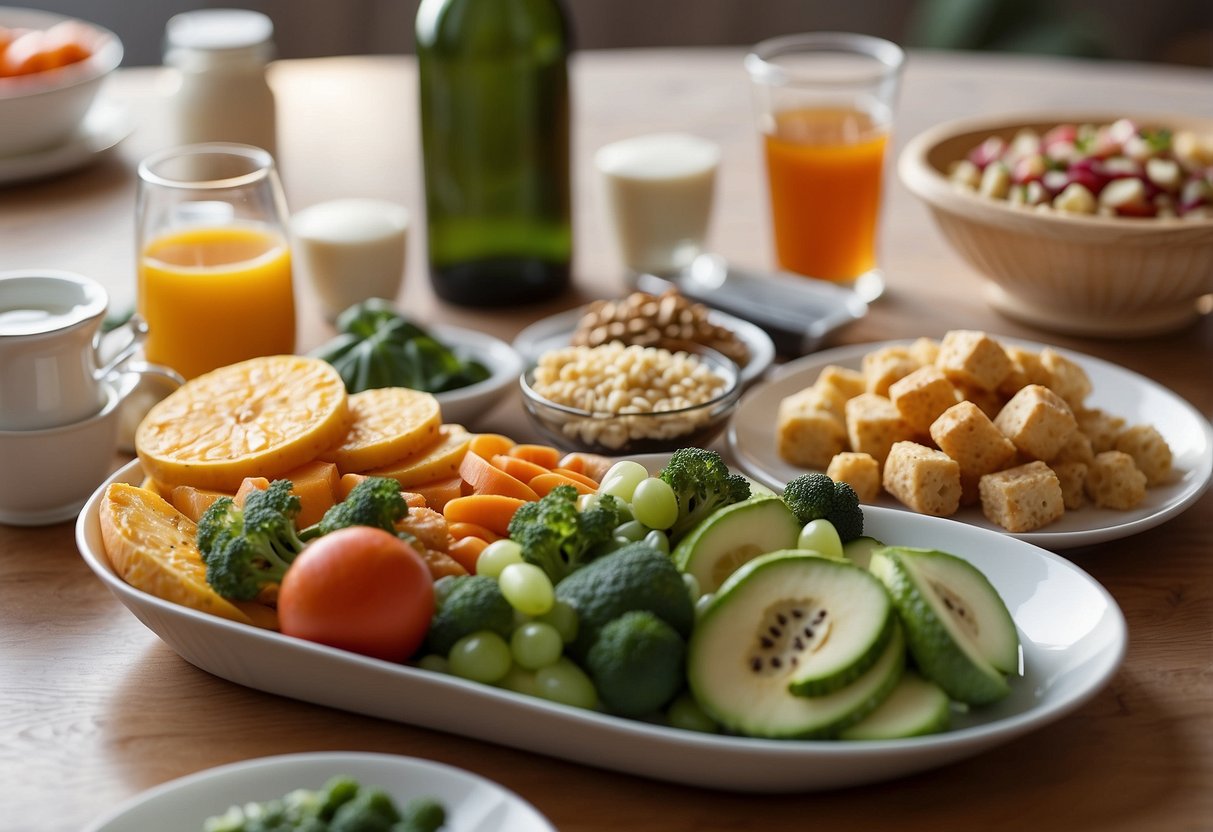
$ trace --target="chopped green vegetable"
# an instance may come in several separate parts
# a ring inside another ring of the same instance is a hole
[[[819,518],[827,520],[834,526],[843,544],[863,535],[863,516],[857,495],[848,483],[840,481],[836,482],[824,474],[811,472],[799,476],[787,483],[781,497],[803,525]]]
[[[396,535],[395,524],[407,515],[408,507],[401,492],[400,484],[394,479],[383,477],[368,477],[357,483],[344,500],[330,507],[318,522],[302,530],[298,536],[305,541],[350,526],[368,526],[382,529]]]
[[[206,569],[206,580],[221,596],[238,600],[250,600],[267,584],[280,582],[290,564],[305,546],[296,531],[294,520],[300,510],[300,499],[291,493],[292,483],[288,480],[274,480],[267,489],[249,491],[242,508],[237,507],[231,497],[223,497],[215,501],[198,521],[197,543]]]
[[[488,378],[490,372],[481,362],[458,355],[454,350],[396,312],[390,303],[381,299],[370,299],[347,309],[337,318],[336,325],[340,334],[309,354],[329,362],[338,371],[350,393],[381,387],[403,387],[434,393],[462,388]]]
[[[669,531],[671,545],[677,543],[686,533],[719,508],[743,501],[750,496],[750,483],[744,476],[732,473],[718,452],[697,448],[683,448],[674,451],[659,477],[672,487],[678,500],[679,516]]]
[[[605,551],[613,541],[614,529],[621,521],[620,505],[612,495],[602,495],[597,504],[578,512],[576,490],[567,484],[555,487],[538,501],[525,503],[516,510],[508,526],[509,537],[521,545],[523,560],[541,567],[554,585]]]

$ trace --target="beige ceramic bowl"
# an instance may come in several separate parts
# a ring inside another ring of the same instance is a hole
[[[1144,219],[1079,216],[1023,208],[956,187],[947,180],[947,167],[992,134],[1009,140],[1023,127],[1043,132],[1060,123],[1108,124],[1126,114],[1037,115],[976,118],[947,122],[926,131],[910,141],[898,159],[901,182],[928,205],[941,231],[958,252],[988,279],[987,296],[993,306],[1007,316],[1054,332],[1101,337],[1145,336],[1178,329],[1199,316],[1200,299],[1213,291],[1213,219]],[[1131,116],[1137,123],[1213,133],[1213,120],[1174,116]]]
[[[94,36],[93,52],[90,57],[77,63],[24,76],[0,78],[0,157],[15,156],[55,147],[67,141],[79,128],[97,96],[104,80],[122,61],[123,45],[113,32],[90,23],[84,23]],[[62,15],[22,8],[0,7],[0,26],[11,28],[47,29],[59,22],[71,19]]]

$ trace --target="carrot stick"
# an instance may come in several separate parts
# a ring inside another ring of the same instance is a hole
[[[422,496],[427,506],[440,512],[448,501],[462,495],[462,487],[464,483],[462,477],[456,476],[451,478],[419,485],[411,486],[410,490]]]
[[[465,455],[460,465],[459,474],[469,485],[473,494],[498,494],[530,501],[538,500],[538,496],[527,484],[501,469],[494,466],[485,458],[470,450]]]
[[[495,494],[475,494],[452,499],[444,505],[443,514],[449,523],[468,522],[484,526],[493,532],[502,536],[508,536],[509,523],[517,509],[526,503],[526,500]]]
[[[518,457],[507,454],[497,454],[490,459],[494,466],[515,477],[525,483],[529,482],[533,477],[548,472],[549,469]]]
[[[569,485],[574,487],[579,494],[590,494],[595,492],[597,488],[591,488],[580,482],[559,473],[550,472],[533,478],[529,485],[540,497],[545,496],[556,487],[562,485]]]
[[[557,465],[561,457],[561,452],[555,447],[537,444],[515,444],[507,451],[509,455],[517,457],[541,466],[548,470]]]
[[[454,523],[448,523],[448,530],[453,538],[457,540],[469,536],[477,537],[489,542],[494,542],[502,537],[489,529],[479,524],[467,522],[456,522]]]
[[[588,476],[569,469],[565,469],[557,467],[552,469],[551,473],[555,473],[560,474],[580,483],[590,489],[596,491],[599,485],[599,483]]]
[[[459,564],[470,574],[476,574],[476,562],[480,554],[488,545],[488,541],[473,535],[467,535],[456,540],[449,548],[448,555]]]
[[[474,435],[468,449],[486,459],[490,459],[496,454],[508,452],[515,444],[514,440],[506,436],[498,434],[487,433]]]
[[[571,470],[585,475],[597,482],[601,482],[602,478],[614,463],[611,458],[597,454],[581,452],[571,452],[563,457],[555,467],[561,469]]]

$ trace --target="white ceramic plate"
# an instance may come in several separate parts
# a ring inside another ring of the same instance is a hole
[[[1152,424],[1171,446],[1178,477],[1173,483],[1148,489],[1146,500],[1131,512],[1087,507],[1065,514],[1060,520],[1038,531],[1012,535],[1022,540],[1054,550],[1095,544],[1132,535],[1160,524],[1183,511],[1201,496],[1213,475],[1213,427],[1192,405],[1157,383],[1117,365],[1082,354],[1058,348],[1058,352],[1083,366],[1094,387],[1087,404],[1126,419],[1129,424]],[[807,470],[785,463],[778,454],[775,433],[775,415],[782,398],[813,383],[821,369],[832,364],[859,370],[864,353],[904,341],[853,345],[813,354],[779,367],[767,383],[748,392],[739,403],[727,432],[728,446],[735,462],[747,473],[776,490]],[[953,519],[1007,534],[984,517],[979,507],[965,507]],[[880,497],[879,505],[910,511],[887,495]],[[1046,345],[1012,339],[1002,339],[1037,351]]]
[[[114,573],[103,551],[98,514],[104,486],[88,502],[76,525],[76,538],[84,560],[124,605],[183,658],[209,673],[253,688],[337,708],[454,733],[618,771],[713,789],[761,792],[798,792],[875,782],[943,765],[990,749],[1058,719],[1083,704],[1107,683],[1121,663],[1126,645],[1125,621],[1114,600],[1095,580],[1065,559],[1011,537],[952,521],[878,508],[865,509],[865,532],[888,543],[937,548],[965,556],[986,573],[1014,616],[1023,645],[1024,678],[1013,680],[1013,694],[999,704],[959,717],[949,733],[904,740],[855,743],[763,740],[701,734],[564,706],[445,675],[377,660],[236,623],[164,601],[129,586]],[[136,460],[111,479],[139,483],[143,474]]]
[[[518,390],[518,381],[523,368],[522,359],[510,345],[499,339],[478,331],[444,324],[432,324],[425,327],[429,333],[458,354],[479,360],[490,370],[490,377],[475,384],[454,390],[435,394],[440,404],[444,422],[462,424],[470,427],[507,396]]]
[[[579,320],[586,311],[586,307],[579,307],[540,320],[523,329],[513,341],[513,345],[527,363],[533,363],[545,351],[567,346]],[[748,385],[761,377],[770,366],[775,356],[775,347],[769,335],[754,323],[711,309],[708,318],[712,323],[732,330],[745,344],[749,353],[749,361],[740,369],[743,385]]]
[[[128,110],[114,103],[98,99],[86,116],[79,130],[64,144],[43,150],[19,155],[0,157],[0,186],[43,178],[67,172],[93,162],[112,149],[132,132],[134,124]]]
[[[414,797],[434,797],[447,809],[446,831],[453,832],[554,832],[554,827],[531,805],[511,791],[481,777],[453,767],[421,759],[386,754],[327,752],[266,757],[209,769],[149,789],[87,827],[86,832],[198,832],[207,818],[224,813],[229,806],[275,799],[297,788],[319,788],[332,777],[347,774],[365,786],[377,786],[390,793],[399,807]]]

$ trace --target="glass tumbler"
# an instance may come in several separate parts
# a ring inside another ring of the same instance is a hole
[[[765,158],[776,258],[780,268],[815,278],[853,286],[866,300],[879,296],[885,284],[877,262],[877,235],[885,158],[904,59],[904,50],[886,40],[858,34],[823,32],[780,37],[758,43],[744,59],[751,80]]]
[[[138,310],[149,326],[145,350],[148,360],[172,367],[188,379],[216,368],[260,355],[289,354],[295,350],[296,318],[285,199],[271,155],[263,149],[241,144],[207,143],[166,149],[143,160],[139,167],[137,206]]]

